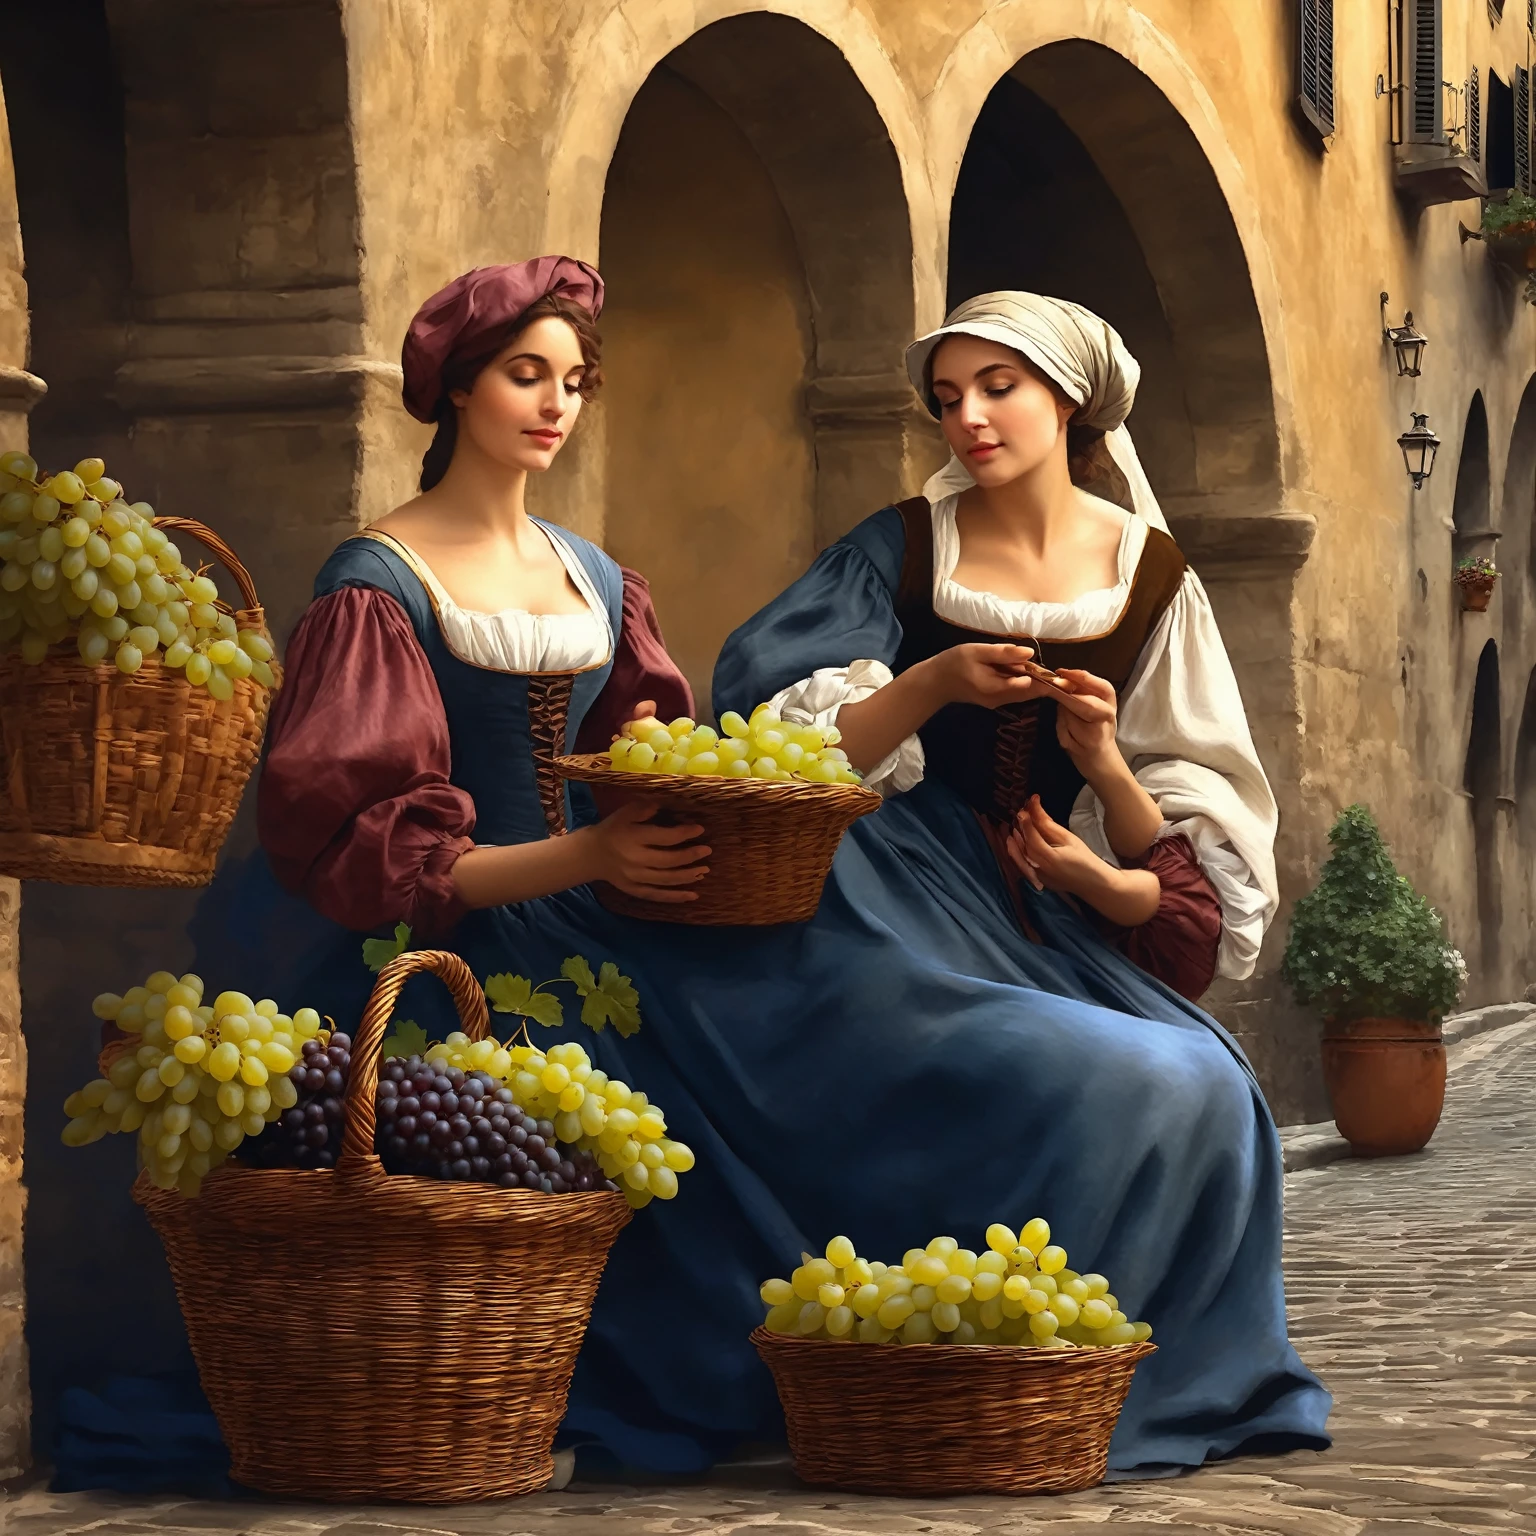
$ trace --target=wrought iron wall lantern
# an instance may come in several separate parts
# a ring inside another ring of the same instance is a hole
[[[1440,440],[1427,423],[1427,413],[1413,413],[1413,424],[1397,440],[1415,490],[1419,489],[1432,473]]]
[[[1420,377],[1422,356],[1428,339],[1414,327],[1412,311],[1405,312],[1403,326],[1392,327],[1387,324],[1386,310],[1389,295],[1382,291],[1380,298],[1383,339],[1391,343],[1395,353],[1399,377]]]

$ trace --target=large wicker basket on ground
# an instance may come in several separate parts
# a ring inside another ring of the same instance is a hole
[[[450,986],[466,1032],[477,1040],[488,1030],[484,995],[465,963],[449,953],[407,952],[384,968],[353,1041],[344,1150],[333,1171],[265,1170],[226,1165],[209,1175],[195,1199],[154,1189],[142,1177],[134,1192],[163,1240],[202,1383],[231,1453],[231,1477],[266,1493],[310,1499],[447,1503],[519,1495],[543,1487],[553,1471],[551,1447],[608,1249],[632,1213],[623,1197],[610,1192],[555,1195],[385,1173],[373,1149],[380,1045],[402,986],[417,971],[432,971]]]
[[[610,910],[634,917],[695,924],[762,925],[806,920],[815,913],[838,843],[849,824],[881,806],[881,796],[861,786],[627,772],[613,769],[605,753],[559,758],[554,766],[564,778],[589,783],[601,812],[638,798],[660,802],[658,820],[665,824],[700,824],[710,852],[708,876],[697,886],[697,900],[686,903],[656,903],[599,883],[598,900]]]
[[[884,1346],[776,1335],[759,1327],[751,1338],[775,1377],[798,1475],[815,1486],[906,1496],[941,1496],[985,1492],[1019,1494],[1074,1491],[1096,1485],[1105,1475],[1109,1442],[1138,1362],[1156,1349],[1151,1343],[1065,1350],[976,1345]]]
[[[53,648],[39,665],[26,665],[14,650],[0,657],[0,726],[5,778],[0,800],[0,875],[87,885],[192,887],[207,884],[261,747],[271,692],[248,678],[234,681],[234,698],[221,703],[151,655],[132,676],[110,664],[87,666],[70,640]],[[249,572],[218,536],[192,520],[161,516],[155,525],[169,533],[191,535],[209,548],[237,580],[245,606],[235,614],[240,627],[267,631]]]

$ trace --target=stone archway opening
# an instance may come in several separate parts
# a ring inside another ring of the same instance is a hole
[[[631,105],[607,174],[599,256],[610,291],[605,315],[606,545],[616,558],[646,571],[669,644],[706,712],[713,661],[726,634],[802,572],[816,552],[900,492],[906,437],[916,404],[899,371],[901,349],[914,332],[912,245],[900,166],[877,109],[837,47],[796,19],[758,12],[714,23],[678,46],[652,71]]]
[[[1188,124],[1158,87],[1123,56],[1096,42],[1072,38],[1030,52],[997,82],[978,117],[957,180],[950,235],[949,303],[997,287],[1029,287],[1083,303],[1114,324],[1142,365],[1143,380],[1132,425],[1147,471],[1170,517],[1206,510],[1250,510],[1267,497],[1272,512],[1280,484],[1278,435],[1266,345],[1242,244],[1216,175]]]
[[[1489,640],[1480,653],[1474,688],[1471,723],[1462,786],[1471,799],[1476,867],[1476,890],[1479,925],[1479,950],[1486,973],[1497,968],[1503,904],[1498,851],[1498,807],[1502,754],[1499,663],[1497,642]]]
[[[1466,417],[1453,500],[1453,555],[1455,559],[1480,555],[1492,556],[1500,533],[1493,523],[1491,504],[1489,431],[1486,409],[1482,393],[1474,392]]]

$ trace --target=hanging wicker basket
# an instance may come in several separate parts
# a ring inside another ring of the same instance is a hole
[[[0,740],[4,753],[5,785],[0,800],[0,875],[81,885],[191,887],[207,884],[260,751],[271,692],[249,678],[233,681],[234,698],[221,703],[151,654],[134,674],[82,662],[72,640],[53,647],[40,664],[27,665],[14,650],[0,657]],[[234,614],[240,628],[268,633],[250,574],[224,541],[199,522],[162,516],[154,524],[169,533],[186,533],[204,544],[235,577],[245,605]]]
[[[421,950],[404,954],[383,968],[353,1041],[344,1148],[334,1171],[266,1170],[226,1165],[209,1174],[195,1199],[156,1189],[142,1176],[133,1190],[164,1244],[203,1387],[230,1451],[232,1479],[254,1490],[303,1499],[453,1503],[520,1495],[545,1486],[553,1471],[552,1444],[607,1252],[632,1213],[622,1196],[609,1192],[556,1195],[385,1173],[373,1149],[380,1045],[404,982],[417,971],[436,973],[450,987],[466,1034],[478,1040],[488,1032],[484,995],[469,968],[453,954]]]
[[[595,888],[599,902],[610,911],[643,919],[705,925],[764,925],[808,920],[815,912],[839,842],[848,825],[881,806],[881,796],[860,786],[615,771],[605,753],[557,758],[555,766],[563,778],[589,783],[601,814],[638,798],[660,802],[657,820],[662,825],[700,824],[703,840],[711,849],[710,872],[698,886],[695,902],[661,903],[635,897],[601,882]]]
[[[978,1493],[1034,1494],[1075,1491],[1099,1484],[1106,1471],[1109,1442],[1138,1362],[1155,1351],[1153,1343],[1062,1350],[970,1345],[872,1345],[778,1335],[759,1327],[750,1337],[775,1377],[797,1474],[811,1485],[880,1494],[931,1497]]]

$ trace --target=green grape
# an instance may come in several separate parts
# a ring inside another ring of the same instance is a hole
[[[763,1282],[759,1289],[760,1299],[769,1307],[784,1305],[796,1299],[796,1294],[791,1284],[784,1279],[770,1279]]]
[[[728,711],[720,717],[721,730],[729,737],[739,739],[746,738],[750,733],[749,725],[737,712]]]
[[[800,1303],[794,1302],[772,1306],[767,1313],[764,1325],[769,1332],[780,1334],[792,1334],[797,1332],[800,1313]]]
[[[88,485],[99,480],[105,471],[105,461],[98,457],[89,457],[78,462],[73,472],[84,484]],[[113,497],[105,498],[111,500],[116,494],[114,489]]]
[[[61,565],[61,573],[71,581],[71,589],[74,595],[88,603],[95,597],[100,585],[99,576],[95,570],[85,566],[71,574],[71,566],[77,563],[67,559]],[[79,551],[70,551],[69,554],[79,554]]]
[[[721,766],[718,756],[712,750],[701,751],[692,755],[687,759],[684,771],[688,776],[711,776],[717,774]]]
[[[240,632],[237,638],[240,646],[251,657],[252,661],[270,661],[275,653],[272,644],[263,634],[254,630],[245,630]]]
[[[825,1251],[826,1260],[837,1268],[842,1269],[853,1263],[857,1256],[853,1243],[845,1236],[836,1236],[827,1245]]]
[[[184,669],[186,678],[189,683],[195,685],[205,684],[211,675],[212,667],[206,656],[200,653],[194,653],[185,662]]]
[[[142,653],[137,647],[125,641],[119,645],[115,654],[115,662],[118,670],[127,675],[132,675],[140,670],[143,658]]]

